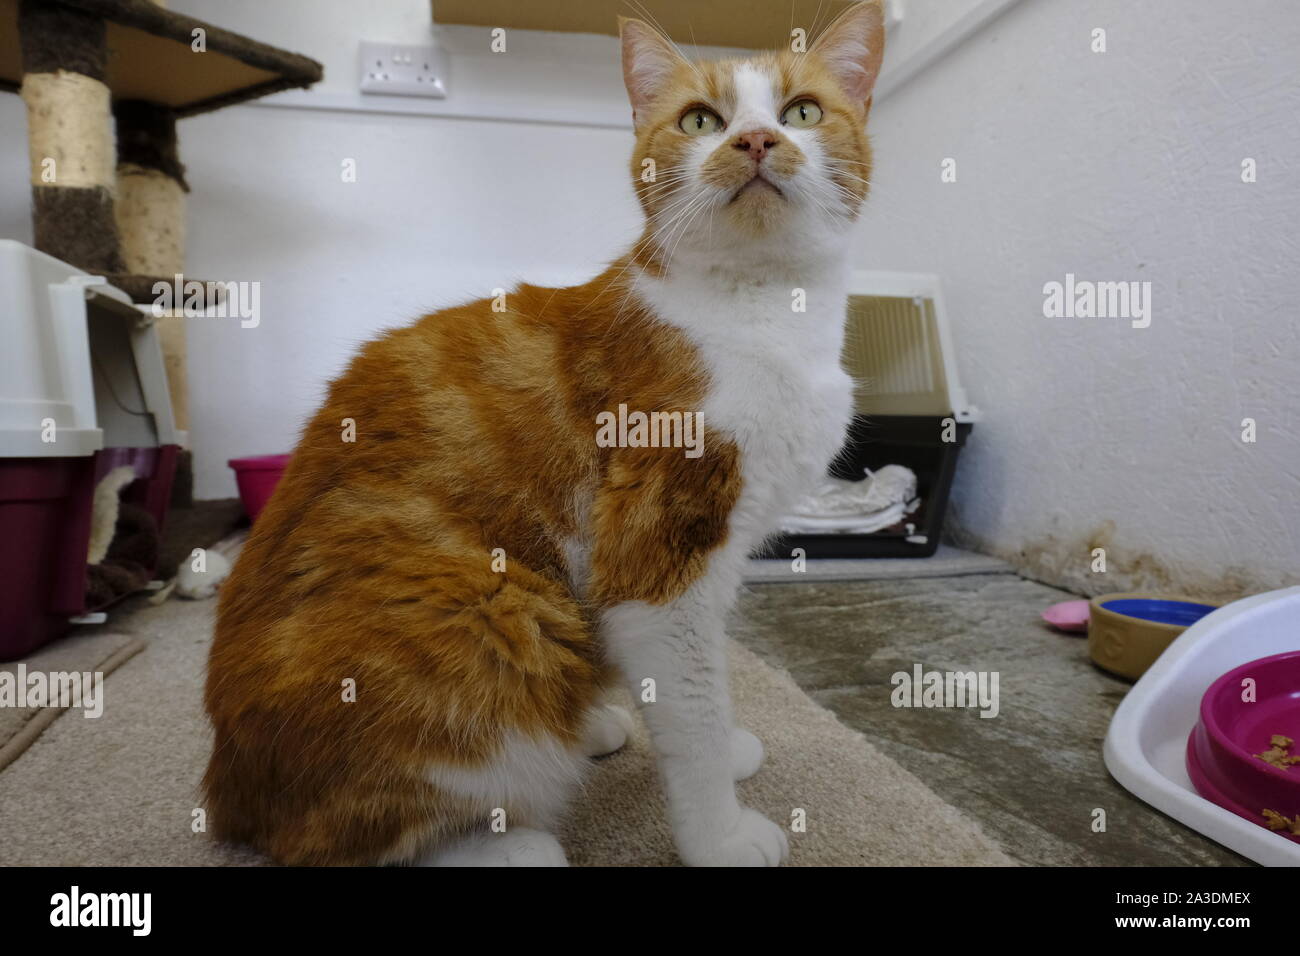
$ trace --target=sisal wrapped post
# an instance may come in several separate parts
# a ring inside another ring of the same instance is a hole
[[[20,93],[27,107],[35,247],[93,274],[124,272],[114,211],[115,155],[109,90],[105,82],[107,57],[106,30],[104,19],[42,0],[21,0],[18,21],[24,73]]]
[[[116,219],[126,270],[134,274],[168,278],[184,272],[185,227],[185,194],[189,190],[178,155],[175,116],[169,108],[149,102],[127,100],[114,103],[117,134],[117,182]],[[174,313],[156,319],[163,352],[176,425],[184,430],[189,428],[185,317]]]

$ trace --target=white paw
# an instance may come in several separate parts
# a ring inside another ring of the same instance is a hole
[[[683,861],[692,866],[730,866],[775,867],[788,858],[788,841],[782,828],[754,810],[742,808],[736,823],[720,840],[702,852],[683,850]]]
[[[588,715],[583,737],[583,752],[590,757],[598,757],[613,753],[624,746],[633,728],[633,718],[625,708],[612,705],[601,705],[592,709]]]
[[[764,749],[760,740],[752,733],[742,728],[734,728],[731,733],[730,741],[731,751],[731,763],[734,781],[744,780],[754,775],[761,766],[764,756]]]
[[[513,843],[508,840],[502,852],[504,860],[501,865],[515,867],[563,867],[569,865],[562,847],[556,839],[548,833],[532,830],[517,830]],[[510,833],[499,835],[504,838],[508,838]]]
[[[419,865],[438,867],[563,867],[568,865],[563,849],[557,840],[549,833],[526,828],[512,828],[503,833],[481,833],[466,837],[440,850]]]
[[[196,600],[210,598],[216,593],[221,584],[231,573],[232,565],[224,555],[214,549],[207,549],[205,556],[205,568],[202,572],[194,570],[191,560],[187,558],[181,562],[177,570],[176,593],[181,597]]]

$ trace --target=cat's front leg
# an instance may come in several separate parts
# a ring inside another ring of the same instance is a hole
[[[621,669],[642,712],[656,751],[674,837],[682,860],[689,865],[776,866],[788,856],[788,845],[784,830],[758,813],[739,805],[733,781],[755,771],[763,753],[755,736],[733,727],[725,666],[724,609],[709,600],[707,580],[664,606],[631,601],[611,608],[604,614],[603,631],[608,650]]]
[[[590,601],[601,609],[601,633],[609,659],[620,669],[642,713],[656,751],[675,841],[684,863],[699,865],[777,865],[787,856],[785,831],[763,816],[740,805],[735,794],[735,775],[757,768],[752,736],[734,735],[726,674],[724,620],[739,585],[747,547],[730,529],[742,486],[739,447],[719,434],[693,459],[674,448],[615,448],[591,509]]]

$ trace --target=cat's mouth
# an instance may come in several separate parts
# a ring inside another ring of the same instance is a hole
[[[729,202],[734,202],[747,195],[754,193],[769,193],[783,198],[783,194],[778,186],[767,179],[761,173],[757,173],[738,190]]]

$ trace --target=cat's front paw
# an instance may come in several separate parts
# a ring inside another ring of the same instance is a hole
[[[788,858],[788,841],[783,829],[756,811],[742,808],[735,824],[720,839],[682,848],[683,863],[693,866],[730,866],[775,867]]]
[[[588,714],[583,733],[582,744],[584,755],[591,757],[599,757],[614,753],[623,747],[633,730],[633,718],[625,708],[614,705],[602,705],[592,709]]]
[[[752,776],[760,769],[764,756],[764,749],[760,740],[752,733],[742,728],[733,728],[730,739],[733,780],[740,781]]]

